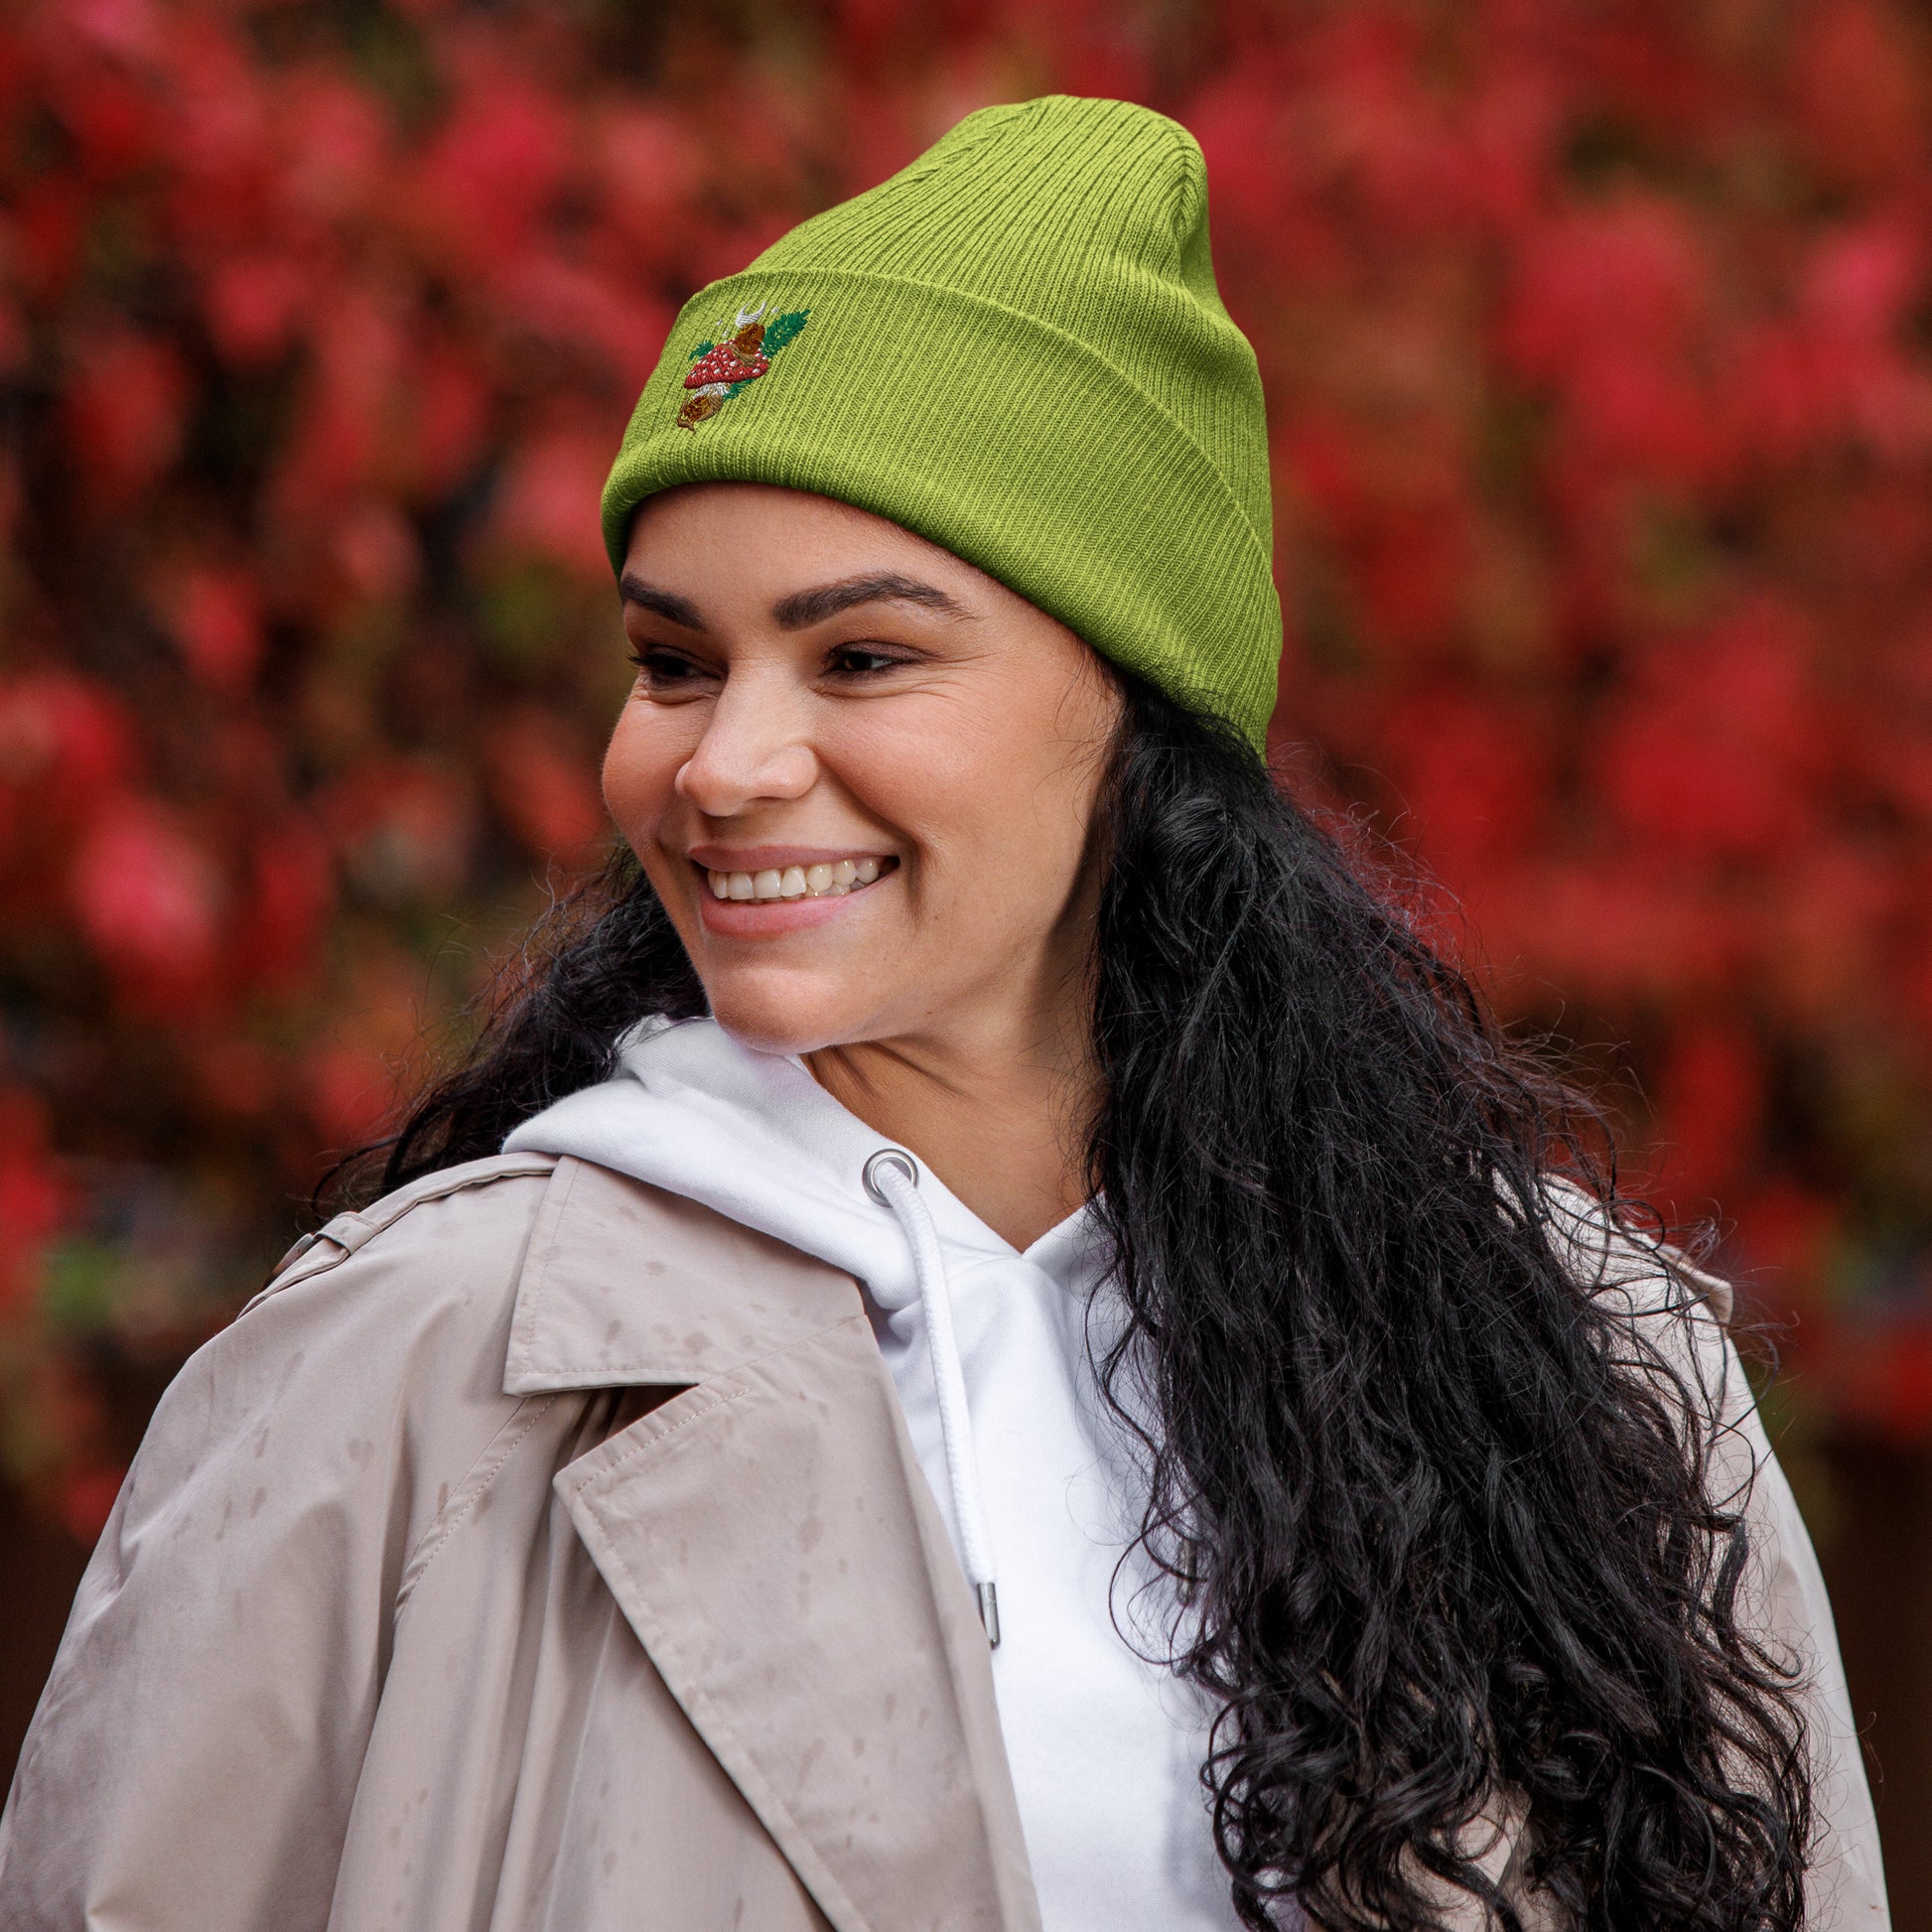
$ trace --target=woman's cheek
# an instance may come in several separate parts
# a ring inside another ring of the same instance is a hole
[[[894,718],[890,728],[866,718],[843,729],[820,730],[817,743],[820,767],[858,807],[882,825],[904,835],[919,825],[962,828],[981,815],[988,794],[996,794],[1012,779],[995,759],[981,759],[975,743],[957,730],[914,730]]]
[[[684,755],[672,735],[663,728],[671,721],[651,714],[644,705],[633,700],[620,718],[607,751],[602,775],[604,799],[614,821],[635,849],[652,840],[674,796],[675,771]]]

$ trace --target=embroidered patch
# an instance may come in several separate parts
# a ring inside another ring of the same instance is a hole
[[[693,431],[747,386],[766,373],[772,358],[802,331],[809,317],[809,310],[791,311],[764,319],[769,303],[751,311],[739,310],[728,335],[721,325],[721,340],[701,342],[691,353],[691,366],[682,383],[688,394],[676,417],[677,426]]]

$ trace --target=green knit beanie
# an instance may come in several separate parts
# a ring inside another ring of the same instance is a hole
[[[783,485],[843,500],[897,522],[988,572],[1123,666],[1183,700],[1227,717],[1260,748],[1274,703],[1283,627],[1271,570],[1272,527],[1264,404],[1255,355],[1219,300],[1209,252],[1204,165],[1197,143],[1173,121],[1126,102],[1058,96],[974,112],[898,176],[791,230],[741,273],[705,288],[687,304],[633,413],[602,499],[606,546],[621,569],[634,509],[648,495],[688,482],[735,481]]]

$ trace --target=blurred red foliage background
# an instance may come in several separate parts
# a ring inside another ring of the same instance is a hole
[[[1259,352],[1271,400],[1288,649],[1277,735],[1302,783],[1370,817],[1453,894],[1494,996],[1604,1089],[1666,1213],[1725,1215],[1724,1261],[1784,1334],[1788,1398],[1825,1426],[1915,1442],[1932,1429],[1932,58],[1924,14],[1898,0],[1056,1],[618,4],[616,0],[58,0],[0,16],[0,1449],[7,1476],[85,1539],[100,1522],[158,1381],[262,1279],[332,1151],[376,1131],[431,1035],[606,834],[595,761],[626,675],[594,509],[604,468],[678,303],[809,211],[881,179],[976,104],[1056,90],[1127,95],[1176,114],[1206,148],[1222,282]]]

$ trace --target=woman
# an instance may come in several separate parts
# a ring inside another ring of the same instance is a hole
[[[1199,152],[1175,125],[1123,103],[1054,99],[975,114],[899,178],[802,227],[686,311],[624,438],[604,507],[638,675],[605,764],[606,795],[633,859],[464,1068],[425,1096],[388,1150],[385,1197],[331,1222],[169,1391],[86,1580],[10,1801],[0,1902],[6,1925],[802,1928],[1616,1927],[1782,1928],[1885,1922],[1870,1811],[1815,1563],[1722,1329],[1725,1291],[1620,1225],[1573,1133],[1573,1103],[1507,1051],[1464,988],[1270,783],[1261,758],[1280,643],[1257,370],[1214,293]]]

